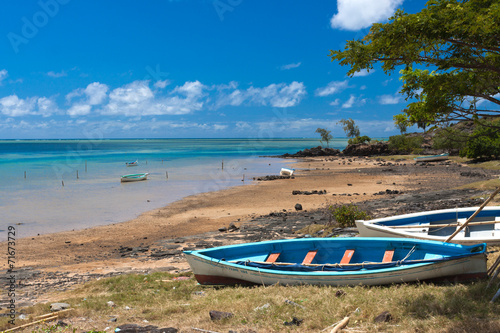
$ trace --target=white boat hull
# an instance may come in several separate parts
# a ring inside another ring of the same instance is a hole
[[[292,176],[295,170],[294,169],[282,168],[280,171],[280,176]]]
[[[463,223],[467,217],[472,215],[477,209],[477,207],[467,208],[449,209],[409,214],[371,220],[366,221],[362,220],[356,221],[356,226],[361,237],[387,237],[408,238],[438,241],[444,242],[457,228],[457,219],[436,219],[432,220],[432,216],[458,215],[462,216],[459,222]],[[481,212],[469,225],[466,229],[455,236],[450,242],[465,245],[471,245],[481,243],[486,243],[489,245],[500,245],[500,207],[485,207]],[[432,225],[443,225],[450,224],[453,226],[447,227],[432,228]],[[397,223],[399,219],[402,223]]]
[[[141,174],[127,175],[121,177],[121,182],[134,182],[146,180],[149,174],[147,173],[143,173],[145,174]]]
[[[449,158],[449,154],[446,153],[444,154],[418,157],[417,157],[413,159],[417,162],[430,162],[447,160]]]

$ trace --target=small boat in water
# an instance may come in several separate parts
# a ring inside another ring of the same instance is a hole
[[[126,162],[126,166],[130,167],[133,166],[138,166],[138,160],[137,160],[133,162]]]
[[[449,158],[449,154],[447,153],[442,153],[444,154],[425,156],[416,157],[413,159],[417,162],[430,162],[446,160]]]
[[[147,180],[147,175],[148,177],[149,173],[140,173],[138,174],[133,174],[125,175],[121,176],[121,182],[133,182],[138,181]]]
[[[369,220],[359,220],[355,221],[361,237],[398,237],[440,241],[445,241],[472,216],[479,207],[469,207],[467,208],[462,208],[438,210],[393,216]],[[467,245],[481,243],[486,243],[489,245],[500,245],[500,206],[486,206],[467,225],[467,226],[449,241]]]
[[[280,172],[280,176],[292,176],[295,170],[296,169],[282,168],[281,168]]]
[[[220,284],[224,285],[245,284],[254,284],[271,285],[275,284],[290,285],[310,284],[315,285],[379,285],[429,280],[440,280],[461,281],[487,277],[485,243],[471,246],[431,241],[390,238],[369,238],[354,237],[350,238],[310,238],[270,241],[225,246],[193,251],[183,251],[198,282],[204,285]]]

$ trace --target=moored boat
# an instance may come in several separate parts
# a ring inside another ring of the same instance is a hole
[[[486,277],[486,267],[485,244],[472,246],[430,241],[388,238],[369,238],[354,237],[350,238],[309,238],[271,241],[233,245],[193,251],[184,252],[197,280],[201,284],[256,284],[271,285],[277,283],[287,285],[312,284],[317,285],[378,285],[429,280],[449,280],[453,281],[473,279]]]
[[[444,154],[434,155],[424,156],[416,157],[413,159],[417,162],[430,162],[446,160],[449,158],[449,154],[447,153],[442,153]]]
[[[281,168],[280,172],[280,176],[292,176],[295,170],[296,169],[285,168]]]
[[[137,160],[133,162],[126,162],[126,166],[130,167],[133,166],[138,166],[138,160]]]
[[[355,222],[361,237],[400,237],[439,241],[445,241],[472,216],[479,207],[470,207],[468,208],[462,208],[438,210],[407,214],[369,220],[359,220]],[[480,243],[486,243],[489,245],[500,245],[500,206],[489,206],[483,208],[467,225],[466,227],[450,240],[450,242],[469,245]]]
[[[121,182],[133,182],[138,181],[147,180],[147,175],[148,177],[149,173],[140,173],[138,174],[133,174],[125,175],[121,176]]]

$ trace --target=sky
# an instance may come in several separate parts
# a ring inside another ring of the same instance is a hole
[[[343,50],[346,40],[359,39],[366,35],[374,22],[385,22],[398,8],[410,13],[419,12],[426,4],[421,0],[274,0],[158,0],[140,1],[50,0],[30,1],[3,1],[0,16],[0,139],[131,138],[259,138],[317,137],[317,127],[329,129],[334,137],[346,137],[338,120],[352,118],[359,127],[362,135],[386,137],[400,133],[394,125],[393,116],[401,112],[409,102],[398,92],[402,86],[397,72],[389,76],[378,67],[369,72],[360,72],[352,77],[345,75],[349,69],[331,61],[330,50]]]

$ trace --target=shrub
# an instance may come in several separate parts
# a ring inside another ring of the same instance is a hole
[[[420,149],[423,142],[423,137],[419,136],[396,135],[389,138],[389,149],[393,151],[397,151],[403,153],[416,153]]]
[[[359,136],[348,140],[348,144],[358,144],[368,142],[372,141],[371,140],[371,138],[367,136]]]
[[[462,149],[464,145],[467,140],[467,134],[459,130],[457,130],[451,127],[447,127],[440,130],[436,132],[436,134],[433,139],[433,143],[432,145],[434,149],[442,149],[450,151],[453,150],[458,150]]]
[[[340,227],[355,227],[355,220],[367,220],[371,218],[366,212],[361,210],[355,205],[350,204],[348,205],[344,205],[335,207],[330,205],[329,209],[332,215],[338,223]]]
[[[460,156],[464,156],[475,159],[482,158],[491,159],[492,157],[496,159],[500,156],[500,132],[497,127],[500,127],[500,120],[497,121],[485,123],[484,126],[477,126],[472,135],[467,142],[465,148],[460,151]],[[497,126],[495,127],[488,127],[486,126]]]

